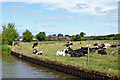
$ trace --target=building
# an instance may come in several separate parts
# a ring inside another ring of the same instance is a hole
[[[33,35],[33,41],[34,41],[38,40],[35,35],[34,37]]]
[[[20,40],[18,41],[23,41],[24,36],[23,38],[23,36],[18,36],[17,40],[18,39]],[[34,35],[33,37],[33,41],[34,41],[38,40]]]
[[[57,40],[58,38],[55,36],[47,36],[47,39],[53,40]]]
[[[70,40],[71,38],[67,36],[68,37],[62,36],[58,37],[61,39]]]
[[[18,41],[23,41],[23,36],[18,36],[17,40],[18,39],[20,40]]]

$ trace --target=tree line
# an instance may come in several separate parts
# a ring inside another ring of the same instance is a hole
[[[65,37],[70,37],[71,39],[69,40],[74,41],[78,41],[93,40],[120,40],[120,34],[113,34],[102,36],[92,36],[88,37],[84,36],[87,34],[83,32],[80,32],[80,34],[72,35],[73,36],[65,35]],[[16,29],[15,28],[15,24],[11,23],[7,23],[9,24],[2,26],[3,29],[2,34],[2,44],[5,44],[12,45],[12,43],[16,38],[17,40],[17,38],[19,35]],[[28,30],[27,29],[24,33],[23,31],[23,38],[24,36],[23,41],[25,42],[29,42],[33,41],[33,37],[32,33]],[[48,41],[50,40],[46,38],[46,33],[44,32],[39,32],[36,36],[36,38],[40,41]],[[63,34],[59,33],[61,34],[55,35],[57,34],[49,35],[50,36],[54,36],[58,37],[58,42],[59,41],[63,40],[59,38],[61,35],[63,38]]]

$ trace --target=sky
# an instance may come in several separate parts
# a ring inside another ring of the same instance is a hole
[[[10,22],[15,23],[15,27],[20,36],[22,36],[22,33],[26,31],[27,28],[34,36],[40,32],[46,32],[46,35],[58,34],[61,33],[65,35],[75,35],[80,33],[81,32],[87,33],[86,34],[86,36],[96,36],[100,35],[117,34],[118,32],[118,2],[119,0],[78,0],[17,0],[17,2],[14,0],[2,0],[0,3],[2,6],[1,10],[0,8],[2,20],[0,23],[2,24],[0,26],[6,25],[6,24]],[[1,31],[2,29],[2,27],[0,27]]]

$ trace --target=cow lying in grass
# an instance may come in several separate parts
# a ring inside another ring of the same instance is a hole
[[[35,49],[33,50],[33,54],[42,55],[44,53],[41,51],[39,51]]]
[[[104,50],[106,49],[100,49],[102,50],[98,50],[98,54],[106,54],[108,53]]]
[[[56,52],[56,56],[62,55],[63,56],[67,55],[66,54],[66,49],[64,50],[58,51]]]
[[[67,43],[68,44],[62,45],[67,47],[67,49],[57,51],[56,54],[56,56],[62,55],[63,56],[67,55],[65,54],[70,54],[70,51],[72,51],[71,46],[69,46],[74,44],[70,42],[72,41],[67,41]]]

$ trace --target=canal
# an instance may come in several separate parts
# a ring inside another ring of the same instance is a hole
[[[66,79],[70,79],[74,80],[78,79],[79,80],[84,80],[79,78],[78,78],[71,75],[70,75],[60,72],[53,70],[40,66],[36,65],[20,59],[13,56],[9,54],[2,54],[2,78],[53,78]]]

